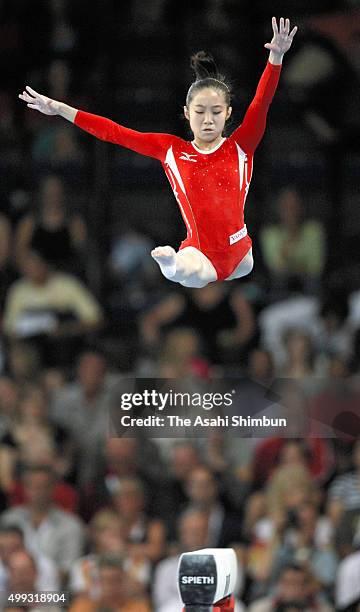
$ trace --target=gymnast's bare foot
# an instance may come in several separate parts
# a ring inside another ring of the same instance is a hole
[[[168,278],[174,276],[176,269],[176,251],[172,247],[168,246],[159,246],[152,250],[151,254],[154,259],[159,265],[163,274]]]

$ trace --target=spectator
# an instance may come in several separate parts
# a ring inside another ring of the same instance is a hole
[[[270,437],[259,440],[254,452],[253,461],[253,465],[254,483],[257,488],[262,488],[278,465],[280,451],[287,442],[287,439],[282,437]],[[328,480],[334,467],[334,455],[331,445],[328,440],[321,438],[310,437],[302,440],[309,462],[309,468],[313,478],[318,482],[324,482]],[[294,407],[294,400],[291,405]]]
[[[189,505],[206,513],[208,517],[208,527],[207,546],[212,547],[226,547],[242,541],[239,516],[233,513],[226,512],[224,507],[219,498],[219,484],[216,480],[213,473],[207,467],[196,467],[189,475],[186,488],[189,499]]]
[[[313,579],[310,573],[299,565],[291,564],[284,567],[278,580],[274,594],[254,602],[249,608],[249,612],[292,612],[299,609],[303,612],[332,612],[334,609],[322,601],[314,587]]]
[[[260,347],[253,349],[250,354],[247,372],[247,376],[252,380],[260,384],[267,385],[272,382],[274,374],[274,365],[272,353],[264,348]]]
[[[5,478],[4,471],[2,485],[10,492],[23,465],[38,463],[41,456],[45,458],[46,456],[57,457],[56,471],[59,477],[63,477],[70,471],[73,459],[73,444],[67,432],[61,427],[51,422],[48,413],[48,399],[42,387],[34,384],[25,388],[19,400],[17,414],[8,431],[7,436],[3,441],[12,448],[12,461],[8,463],[8,467],[12,464],[12,468]]]
[[[0,525],[0,590],[5,591],[8,585],[9,563],[12,556],[15,552],[26,551],[24,543],[24,536],[22,531],[17,527],[9,525],[8,527]],[[58,591],[60,587],[59,576],[55,563],[49,558],[40,553],[34,556],[37,576],[36,575],[35,591]]]
[[[11,286],[8,293],[5,307],[4,322],[4,331],[10,341],[21,338],[27,341],[34,343],[41,352],[44,365],[58,365],[59,361],[64,365],[88,333],[98,330],[102,323],[102,315],[100,307],[88,290],[73,276],[52,271],[48,264],[38,253],[31,251],[27,255],[22,278]]]
[[[123,530],[123,523],[117,514],[112,510],[105,509],[96,513],[91,520],[89,526],[89,553],[75,562],[71,570],[69,578],[69,584],[72,594],[90,597],[96,597],[100,595],[99,586],[99,570],[98,563],[102,555],[107,554],[114,554],[123,555],[125,546],[125,542]]]
[[[26,468],[23,477],[25,495],[28,502],[20,506],[5,511],[0,517],[1,521],[6,525],[18,526],[24,533],[25,546],[35,555],[42,553],[52,559],[56,564],[61,573],[62,577],[66,576],[75,560],[81,556],[84,543],[84,532],[82,523],[78,517],[62,510],[53,504],[53,490],[55,483],[55,478],[52,470],[44,466]]]
[[[79,453],[76,463],[76,479],[78,487],[82,491],[99,476],[103,468],[104,447],[108,423],[108,414],[112,401],[115,383],[118,377],[113,378],[109,371],[106,359],[98,350],[87,350],[81,354],[78,361],[75,381],[58,390],[53,394],[51,412],[53,420],[67,430],[71,435],[77,446]]]
[[[25,216],[18,224],[15,237],[15,256],[17,264],[22,268],[29,249],[35,250],[43,256],[46,261],[56,269],[70,272],[74,272],[74,264],[79,269],[80,260],[84,258],[87,235],[87,229],[83,218],[78,214],[69,214],[66,209],[66,191],[64,182],[58,175],[49,175],[41,180],[39,191],[39,209]]]
[[[208,532],[208,515],[206,511],[194,508],[189,508],[180,517],[177,525],[178,531],[178,544],[175,548],[173,554],[159,563],[156,569],[154,578],[153,593],[154,609],[158,612],[175,612],[181,607],[181,603],[177,586],[177,572],[179,556],[182,552],[189,552],[206,547]],[[241,588],[242,582],[242,569],[239,564],[238,575],[237,591]],[[240,611],[240,605],[238,601],[236,610]]]
[[[165,541],[165,529],[162,521],[158,519],[151,520],[145,513],[145,500],[144,489],[140,480],[135,478],[120,478],[112,496],[112,505],[124,526],[123,529],[128,553],[140,562],[147,563],[147,562],[156,563],[164,555]]]
[[[281,449],[279,457],[279,463],[268,482],[266,490],[268,507],[269,513],[277,515],[279,513],[286,517],[286,514],[294,510],[300,503],[309,499],[316,499],[316,489],[313,482],[309,468],[308,456],[308,452],[306,448],[302,443],[295,440],[289,440]]]
[[[7,586],[8,592],[15,593],[32,593],[36,592],[37,580],[37,566],[34,558],[30,553],[25,550],[21,550],[11,553],[8,563],[9,577]],[[39,612],[42,608],[35,604],[29,607],[27,604],[26,608],[32,612]],[[58,612],[60,607],[50,605],[45,607],[48,612]]]
[[[360,514],[360,491],[359,487],[360,477],[360,439],[354,445],[352,457],[353,457],[353,469],[349,471],[337,476],[331,484],[328,494],[328,512],[335,525],[339,524],[340,519],[344,513],[354,511]]]
[[[261,331],[261,336],[264,346],[271,352],[276,367],[283,367],[286,357],[285,347],[283,341],[284,337],[289,330],[294,329],[300,330],[312,336],[312,338],[317,339],[319,332],[319,320],[318,316],[319,304],[319,300],[317,296],[311,296],[305,295],[297,290],[287,297],[281,300],[264,307],[259,316],[259,323]]]
[[[96,511],[111,504],[112,495],[118,490],[119,480],[124,479],[140,479],[144,490],[146,502],[146,513],[153,517],[166,517],[167,505],[165,506],[166,471],[155,444],[149,440],[136,438],[119,437],[119,438],[113,437],[106,439],[104,446],[99,448],[99,459],[102,465],[98,470],[98,479],[90,482],[82,493],[81,515],[86,519],[91,518]],[[157,497],[153,496],[153,489],[157,489]]]
[[[360,582],[358,578],[360,570],[360,551],[356,550],[341,560],[338,569],[336,584],[336,609],[340,612],[354,612],[359,609],[360,601]]]
[[[128,592],[134,594],[146,593],[149,589],[150,571],[150,564],[144,562],[139,558],[128,553],[126,547],[124,523],[116,513],[111,510],[101,510],[92,517],[89,527],[90,541],[90,553],[78,559],[72,568],[69,581],[70,589],[75,595],[85,595],[89,597],[96,597],[100,596],[99,583],[99,561],[103,555],[119,555],[123,557],[127,583]]]
[[[102,610],[109,612],[151,612],[150,605],[146,598],[140,597],[129,597],[127,590],[127,579],[122,560],[120,557],[107,555],[102,557],[99,561],[99,588],[100,594],[96,597],[84,597],[80,596],[76,598],[70,607],[68,612],[99,612]]]
[[[201,466],[201,460],[200,453],[196,446],[189,441],[177,441],[169,448],[169,472],[168,495],[168,501],[167,518],[168,526],[171,527],[178,518],[179,514],[184,508],[188,500],[186,490],[188,478],[194,469]]]
[[[41,359],[36,346],[21,340],[14,340],[8,345],[7,356],[7,371],[17,385],[21,388],[30,384],[41,376],[42,371],[41,366]]]
[[[131,226],[126,228],[121,232],[117,232],[113,237],[111,250],[108,263],[109,269],[112,274],[122,282],[134,287],[140,292],[142,285],[147,277],[151,277],[154,269],[152,262],[148,260],[148,254],[154,246],[154,242],[139,229],[135,229]]]
[[[84,157],[83,153],[75,134],[68,126],[61,126],[56,131],[53,138],[52,147],[49,153],[42,162],[41,166],[46,170],[61,174],[70,181],[74,174],[83,178],[82,176]]]
[[[183,379],[187,377],[195,377],[208,378],[210,371],[209,364],[201,354],[201,349],[198,335],[194,329],[180,327],[169,330],[165,336],[163,345],[160,351],[158,367],[158,375],[162,378],[176,378]]]
[[[321,224],[315,221],[305,221],[301,218],[303,214],[301,198],[297,190],[291,187],[287,187],[280,192],[278,200],[278,207],[279,223],[263,228],[260,238],[264,260],[271,275],[273,293],[277,298],[289,289],[289,281],[293,276],[300,280],[305,290],[313,290],[318,288],[320,277],[324,267],[325,259],[325,236]]]
[[[336,533],[335,537],[338,551],[342,558],[354,552],[354,547],[359,545],[360,541],[360,503],[359,488],[360,466],[360,441],[357,439],[353,447],[352,456],[353,468],[335,477],[330,486],[327,497],[328,503],[328,513],[334,524],[336,529]]]
[[[257,326],[253,306],[241,291],[236,289],[232,291],[220,283],[212,283],[199,290],[195,289],[188,292],[170,294],[143,315],[139,322],[141,335],[144,342],[151,346],[159,347],[163,332],[170,328],[182,326],[195,328],[200,336],[204,356],[213,364],[224,363],[244,362],[257,337]]]
[[[294,510],[285,527],[281,543],[278,549],[274,551],[274,557],[272,561],[272,577],[276,580],[280,568],[295,562],[309,569],[317,583],[319,590],[327,600],[331,602],[338,561],[337,557],[331,545],[332,527],[330,521],[324,517],[320,518],[317,508],[314,503],[305,502]]]
[[[154,608],[159,612],[166,612],[173,609],[172,606],[181,607],[181,602],[179,596],[177,585],[177,572],[179,556],[182,552],[189,552],[206,547],[208,532],[208,517],[207,513],[199,509],[189,509],[180,516],[177,526],[178,530],[178,543],[172,555],[166,558],[159,563],[155,571],[153,591]]]
[[[311,377],[314,373],[314,356],[315,352],[311,336],[294,328],[285,333],[284,342],[286,349],[285,363],[279,373],[280,376],[298,379],[302,379],[307,377]]]
[[[321,356],[325,362],[331,362],[331,359],[336,357],[348,360],[352,354],[353,332],[349,319],[349,313],[348,296],[343,292],[332,291],[331,294],[324,299],[321,304],[320,315],[321,319],[320,324],[321,331],[318,343],[318,348]],[[325,374],[329,374],[325,369]]]
[[[124,478],[138,478],[143,483],[148,510],[151,506],[151,514],[158,514],[160,504],[159,496],[155,505],[150,503],[151,494],[156,486],[160,496],[161,485],[166,480],[165,471],[165,467],[160,456],[156,445],[149,440],[138,438],[130,438],[122,437],[120,438],[109,438],[106,442],[105,450],[106,468],[105,480],[108,493],[114,492],[117,488],[119,479]]]

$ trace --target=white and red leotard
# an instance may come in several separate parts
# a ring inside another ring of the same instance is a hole
[[[187,229],[187,237],[181,244],[180,249],[191,245],[206,255],[215,267],[219,280],[224,280],[232,273],[251,247],[252,243],[244,223],[244,209],[253,169],[253,154],[264,134],[268,109],[277,88],[281,67],[268,62],[259,82],[255,96],[246,113],[243,122],[229,137],[224,139],[210,151],[199,150],[194,143],[173,135],[157,133],[144,133],[132,130],[103,117],[79,110],[76,115],[74,124],[103,140],[124,146],[141,154],[155,158],[161,161],[174,193]]]

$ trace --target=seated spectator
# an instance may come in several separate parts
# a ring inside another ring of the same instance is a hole
[[[118,232],[113,236],[111,250],[108,263],[109,269],[113,276],[130,288],[135,287],[137,291],[141,291],[141,284],[152,274],[154,269],[151,261],[149,260],[148,255],[154,245],[153,241],[139,229],[132,227],[125,228],[122,232]]]
[[[349,312],[348,297],[345,291],[332,291],[330,295],[326,296],[322,301],[320,309],[320,319],[319,323],[320,331],[318,342],[319,356],[324,360],[324,374],[328,376],[332,374],[326,370],[326,365],[331,365],[331,359],[337,357],[347,360],[351,357],[354,331],[349,319]]]
[[[118,515],[112,510],[105,509],[96,513],[91,520],[89,526],[89,553],[76,561],[71,569],[69,580],[69,586],[73,595],[83,595],[89,597],[95,597],[99,596],[99,571],[98,562],[102,555],[107,554],[114,554],[123,555],[125,544],[123,532],[123,525]]]
[[[320,518],[318,510],[315,504],[310,502],[306,502],[295,508],[286,525],[284,525],[280,546],[274,550],[273,555],[271,573],[271,580],[276,581],[281,568],[292,563],[297,563],[309,568],[318,585],[319,591],[327,600],[331,602],[336,574],[338,559],[331,545],[332,529],[330,521],[324,517]]]
[[[263,385],[268,385],[272,382],[274,375],[274,360],[271,352],[261,347],[257,347],[250,352],[248,366],[246,374],[250,379]]]
[[[160,350],[157,375],[163,378],[182,378],[191,376],[203,378],[208,378],[210,373],[209,362],[201,355],[201,349],[198,335],[193,328],[180,328],[170,329],[165,336],[162,348]]]
[[[106,442],[105,450],[106,466],[106,471],[105,478],[107,491],[111,494],[116,490],[119,479],[124,478],[136,478],[140,479],[143,485],[148,509],[151,508],[151,515],[159,515],[159,496],[154,505],[149,498],[156,486],[159,495],[162,484],[166,478],[164,473],[165,468],[156,446],[152,441],[138,438],[123,438],[109,438]]]
[[[248,354],[256,341],[257,335],[257,328],[255,314],[252,304],[239,289],[227,287],[222,283],[211,283],[204,288],[169,294],[153,307],[143,314],[139,321],[141,338],[145,345],[159,349],[164,332],[175,327],[193,327],[199,334],[204,356],[212,364],[224,363],[245,362]]]
[[[268,482],[266,489],[268,508],[270,515],[275,514],[275,515],[282,514],[285,518],[287,514],[292,512],[300,503],[309,499],[316,500],[316,488],[311,475],[309,467],[308,450],[302,443],[295,440],[290,440],[285,443],[280,452],[278,466],[274,471]]]
[[[52,470],[44,466],[35,466],[26,468],[23,475],[24,488],[27,502],[21,506],[11,508],[0,515],[0,519],[3,524],[17,526],[24,532],[24,540],[26,548],[36,555],[41,553],[51,558],[56,564],[63,578],[67,575],[73,564],[83,553],[84,537],[83,525],[78,517],[57,507],[53,502],[53,490],[55,483],[55,478]]]
[[[33,142],[31,153],[34,166],[33,171],[39,175],[42,173],[57,173],[63,175],[69,182],[74,180],[74,176],[77,176],[76,183],[83,179],[84,159],[83,151],[79,143],[78,137],[74,131],[68,126],[63,124],[49,124],[43,123],[38,126]]]
[[[51,421],[48,414],[48,399],[42,387],[34,384],[26,386],[20,397],[16,415],[4,438],[0,439],[0,444],[11,449],[11,459],[6,463],[10,470],[6,475],[4,470],[0,471],[2,485],[10,495],[23,465],[39,463],[47,457],[56,462],[56,472],[59,477],[63,477],[71,470],[74,450],[74,446],[70,437],[65,429]]]
[[[149,516],[166,518],[168,507],[164,505],[165,487],[167,478],[165,468],[155,444],[148,439],[117,437],[110,437],[99,448],[101,464],[101,469],[98,469],[98,479],[88,483],[81,497],[81,515],[86,519],[91,518],[96,511],[110,505],[113,493],[118,490],[119,480],[133,478],[141,480],[146,500],[146,512]],[[157,496],[153,495],[153,490],[157,490]]]
[[[69,432],[77,447],[78,453],[76,460],[76,482],[81,492],[98,477],[104,462],[104,447],[108,425],[107,416],[111,405],[113,392],[117,377],[112,376],[105,358],[98,350],[88,350],[80,354],[77,365],[75,380],[56,390],[53,394],[51,402],[51,419]]]
[[[8,564],[9,577],[7,585],[8,592],[15,593],[32,593],[37,591],[37,566],[34,558],[27,550],[23,550],[12,553],[9,559]],[[31,612],[40,612],[42,606],[34,604],[35,605],[27,605],[25,608]],[[49,605],[45,608],[50,612],[59,612],[59,605]]]
[[[316,585],[310,572],[302,567],[294,564],[290,564],[283,567],[281,574],[276,585],[274,593],[256,601],[248,607],[249,612],[292,612],[299,609],[303,612],[332,612],[334,609],[320,599]]]
[[[136,557],[139,563],[156,562],[163,556],[165,544],[165,529],[162,521],[158,519],[150,519],[145,512],[145,498],[143,485],[139,479],[135,478],[120,478],[114,489],[112,497],[112,507],[116,512],[122,522],[127,551],[130,556]]]
[[[41,361],[39,353],[35,346],[24,341],[13,340],[7,347],[7,362],[6,364],[8,373],[20,389],[36,380],[40,377],[42,372],[41,365]]]
[[[49,158],[50,159],[52,168],[61,170],[65,165],[65,167],[71,164],[82,166],[83,154],[73,130],[66,125],[62,125],[61,129],[57,130],[54,140],[54,146]]]
[[[249,438],[243,438],[240,446],[238,439],[226,432],[212,431],[207,434],[206,439],[201,441],[205,444],[201,449],[204,462],[214,475],[220,487],[221,500],[228,511],[239,513],[237,516],[237,521],[241,520],[244,502],[252,488],[253,475],[252,472],[251,459],[253,455],[253,448],[254,442]]]
[[[253,459],[253,467],[254,483],[257,488],[262,487],[267,481],[277,467],[281,450],[287,441],[284,437],[271,437],[259,441],[255,449]],[[314,479],[318,482],[324,482],[329,478],[334,466],[334,456],[331,446],[327,440],[313,437],[302,439],[302,441],[307,453],[309,469]]]
[[[102,325],[102,315],[100,307],[95,299],[85,287],[73,276],[52,271],[47,262],[36,252],[30,251],[23,265],[23,276],[10,287],[7,297],[3,325],[4,331],[9,340],[22,340],[36,345],[37,349],[41,352],[44,362],[48,366],[53,365],[66,364],[88,334],[97,330]]]
[[[204,466],[195,468],[188,477],[186,489],[189,499],[189,506],[200,510],[206,513],[208,517],[208,528],[207,547],[226,547],[241,542],[242,538],[241,533],[240,515],[226,511],[219,498],[219,485],[210,469]]]
[[[250,496],[248,500],[243,528],[244,533],[249,543],[247,551],[247,573],[252,582],[249,591],[250,599],[257,598],[268,592],[269,588],[276,581],[283,566],[293,563],[310,568],[322,594],[328,601],[332,599],[334,581],[338,558],[333,546],[334,534],[333,527],[328,517],[319,513],[318,505],[311,501],[306,500],[296,505],[286,513],[268,513],[265,495],[260,491]]]
[[[74,486],[64,480],[60,477],[58,477],[54,486],[52,501],[58,508],[72,513],[76,513],[79,505],[79,496],[77,491]],[[45,465],[51,468],[55,474],[61,473],[63,466],[63,457],[57,454],[52,447],[42,446],[33,447],[30,457],[35,465]],[[27,502],[26,494],[22,479],[18,478],[15,482],[12,488],[8,494],[8,505],[13,506],[17,506],[22,505]]]
[[[26,551],[23,532],[17,527],[9,525],[8,527],[0,525],[0,590],[6,590],[9,577],[9,562],[12,555],[16,552]],[[60,587],[59,574],[55,563],[48,557],[40,553],[34,556],[37,573],[35,587],[35,591],[57,591]]]
[[[99,595],[99,560],[103,554],[117,554],[122,556],[127,577],[128,594],[138,595],[148,593],[150,586],[150,581],[152,574],[150,561],[144,558],[142,551],[133,546],[129,541],[127,530],[121,516],[115,511],[111,509],[104,509],[96,513],[91,520],[89,526],[89,553],[77,561],[72,568],[69,580],[70,590],[77,595],[81,594],[94,597]]]
[[[337,476],[332,482],[328,492],[328,514],[337,526],[344,512],[354,511],[360,513],[360,439],[354,445],[352,456],[353,460],[353,469]]]
[[[208,535],[208,518],[207,513],[199,509],[189,509],[180,516],[177,526],[177,540],[173,554],[161,561],[158,565],[155,571],[153,590],[154,608],[159,611],[171,609],[171,605],[181,606],[177,585],[177,572],[179,556],[182,552],[190,552],[194,550],[205,548]]]
[[[69,608],[69,612],[99,612],[102,610],[109,612],[152,612],[147,598],[141,597],[129,596],[128,591],[127,577],[121,557],[108,555],[100,558],[99,563],[99,595],[95,597],[80,596],[76,598]]]
[[[169,466],[169,480],[167,490],[167,494],[168,500],[166,517],[169,530],[178,518],[179,514],[184,508],[188,500],[186,489],[188,479],[192,471],[202,464],[200,453],[196,446],[189,441],[176,441],[172,440],[168,450],[169,454],[167,458]]]
[[[181,601],[179,595],[177,584],[177,572],[179,559],[179,555],[183,552],[189,552],[207,547],[208,530],[209,526],[208,515],[206,511],[194,508],[189,508],[180,517],[177,524],[177,540],[174,547],[173,554],[161,561],[158,565],[155,571],[153,590],[153,595],[154,609],[158,612],[175,612],[181,608]],[[239,563],[238,572],[238,579],[237,592],[241,586],[243,581],[241,565]]]
[[[49,175],[41,180],[39,191],[39,202],[38,209],[21,219],[17,227],[15,237],[15,256],[17,264],[21,270],[29,249],[39,252],[50,265],[56,269],[74,273],[74,269],[79,272],[80,259],[84,259],[87,234],[87,229],[83,218],[78,214],[69,214],[66,209],[66,195],[64,181],[56,175]]]
[[[302,379],[314,375],[314,360],[315,354],[314,347],[311,336],[303,332],[303,331],[292,328],[285,333],[284,338],[284,342],[286,354],[283,366],[278,373],[283,377],[287,377],[295,379]]]
[[[321,224],[313,220],[303,221],[302,216],[302,203],[300,195],[293,187],[287,187],[280,192],[278,200],[278,207],[279,223],[263,228],[260,235],[260,241],[264,260],[272,279],[272,292],[276,300],[285,295],[289,288],[289,281],[294,277],[301,281],[303,288],[310,291],[316,289],[325,264],[325,235]]]
[[[340,561],[337,574],[335,599],[336,603],[336,609],[340,612],[354,612],[359,610],[360,602],[360,582],[358,578],[360,571],[360,550],[356,550],[348,555]]]
[[[275,367],[282,367],[286,358],[286,353],[283,341],[284,336],[288,331],[294,328],[308,334],[315,340],[319,337],[319,320],[318,315],[319,305],[319,301],[317,297],[304,295],[297,291],[287,298],[267,306],[263,309],[259,315],[259,323],[261,331],[261,337],[265,348],[271,352],[275,363]]]

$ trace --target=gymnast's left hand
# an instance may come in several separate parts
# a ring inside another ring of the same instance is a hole
[[[264,46],[278,59],[282,58],[285,53],[289,50],[292,44],[293,39],[298,29],[296,25],[290,32],[290,21],[287,17],[285,20],[281,16],[279,23],[279,28],[275,17],[272,18],[273,37],[270,43],[266,43]]]

